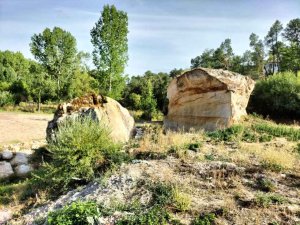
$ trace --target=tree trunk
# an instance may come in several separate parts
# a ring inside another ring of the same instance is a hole
[[[41,91],[39,91],[38,98],[38,111],[40,114],[41,104]]]

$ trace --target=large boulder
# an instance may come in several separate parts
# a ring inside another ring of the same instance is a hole
[[[164,120],[165,129],[179,130],[183,129],[188,130],[192,128],[197,129],[202,129],[210,131],[231,126],[231,125],[239,120],[241,116],[246,115],[246,108],[250,95],[254,88],[255,83],[251,78],[232,72],[220,69],[197,68],[186,72],[172,80],[167,91],[167,96],[169,100],[168,113]]]
[[[116,101],[108,97],[92,95],[88,95],[83,97],[77,98],[68,103],[64,103],[59,105],[54,115],[54,119],[48,122],[47,131],[47,140],[53,140],[55,131],[58,127],[59,123],[67,119],[71,118],[75,118],[79,116],[91,116],[95,121],[99,121],[104,124],[109,128],[111,132],[111,136],[114,141],[121,142],[127,142],[132,135],[134,131],[134,120],[127,109],[123,107]]]

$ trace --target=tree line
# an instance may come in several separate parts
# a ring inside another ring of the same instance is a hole
[[[20,52],[0,51],[0,106],[8,104],[17,104],[21,102],[33,101],[37,103],[57,102],[74,98],[89,93],[100,93],[118,100],[126,107],[132,110],[143,112],[143,117],[149,119],[154,117],[158,114],[166,113],[168,101],[166,95],[168,85],[171,79],[182,73],[185,69],[174,69],[167,73],[155,73],[148,71],[138,76],[125,76],[124,71],[128,61],[128,17],[126,12],[117,9],[112,5],[105,5],[98,20],[90,32],[92,44],[94,48],[92,53],[78,51],[75,37],[69,32],[59,27],[49,28],[44,29],[41,33],[33,34],[30,44],[30,50],[35,60],[26,59]],[[224,40],[217,49],[207,49],[200,55],[191,60],[191,68],[201,67],[214,68],[220,68],[237,72],[258,79],[282,71],[291,71],[296,72],[300,70],[300,17],[288,22],[285,29],[279,20],[273,24],[263,40],[253,33],[249,37],[249,49],[241,56],[234,54],[230,39]],[[88,62],[91,58],[94,65],[91,69]]]
[[[248,75],[255,79],[263,78],[265,76],[272,75],[277,72],[292,71],[295,73],[300,70],[300,17],[289,21],[285,28],[279,20],[276,20],[267,33],[263,40],[257,35],[253,33],[249,36],[249,45],[251,49],[244,52],[242,56],[234,54],[231,44],[231,39],[225,39],[217,49],[206,49],[202,54],[191,59],[191,68],[204,67],[230,70],[236,72],[246,75]]]

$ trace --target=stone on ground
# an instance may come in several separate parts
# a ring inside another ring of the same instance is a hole
[[[168,115],[165,117],[164,124],[167,129],[178,130],[188,130],[192,128],[197,129],[214,130],[222,128],[226,128],[238,121],[243,116],[247,114],[246,109],[251,92],[253,91],[255,82],[251,78],[232,72],[220,69],[197,68],[193,70],[188,71],[172,80],[167,91],[167,96],[169,100],[168,111]]]
[[[18,152],[17,152],[15,156],[10,162],[12,166],[15,166],[23,164],[28,164],[28,155],[26,153]]]
[[[6,149],[7,150],[2,151],[1,155],[2,157],[2,159],[9,160],[13,158],[13,153],[10,151]]]
[[[14,174],[11,164],[9,162],[1,161],[0,164],[0,179],[8,178],[9,177],[13,175]]]
[[[114,141],[123,142],[127,142],[132,135],[134,130],[134,120],[127,109],[121,106],[118,102],[111,98],[107,97],[93,95],[90,95],[79,98],[76,98],[68,103],[60,104],[56,112],[55,112],[53,120],[48,123],[47,132],[47,140],[53,140],[55,131],[58,127],[59,123],[69,118],[75,118],[79,116],[84,116],[91,115],[93,119],[101,123],[106,124],[111,131],[111,136]]]
[[[23,165],[19,165],[15,167],[15,169],[16,175],[22,177],[20,176],[24,176],[26,175],[32,171],[32,167],[30,165],[26,164],[21,164]]]

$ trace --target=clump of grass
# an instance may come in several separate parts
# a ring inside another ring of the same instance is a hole
[[[291,141],[299,141],[300,139],[300,129],[289,127],[291,126],[283,125],[277,125],[268,123],[264,122],[266,123],[256,123],[252,125],[252,128],[256,131],[260,133],[263,133],[274,136],[275,137],[284,137]]]
[[[269,193],[260,193],[256,195],[256,197],[255,201],[258,206],[264,207],[268,207],[273,204],[282,204],[287,200],[282,196],[277,194]]]
[[[181,211],[186,211],[190,209],[191,203],[191,197],[188,195],[184,193],[179,191],[178,188],[174,188],[172,192],[173,192],[173,205],[175,206],[176,210]]]
[[[216,218],[215,214],[211,213],[207,214],[205,214],[201,215],[193,220],[191,224],[192,225],[211,225],[215,224],[214,222]]]
[[[157,225],[163,225],[170,224],[170,215],[165,209],[158,206],[156,206],[152,208],[145,212],[140,212],[134,215],[128,216],[116,222],[116,225],[142,225],[146,224]]]
[[[203,134],[201,131],[197,132],[178,132],[168,131],[164,132],[162,128],[158,126],[153,127],[151,126],[146,129],[142,138],[139,143],[139,147],[136,150],[140,152],[149,152],[149,151],[153,152],[168,153],[172,149],[176,150],[176,152],[188,150],[192,143],[191,149],[192,147],[194,151],[201,147],[201,139],[203,138]]]
[[[114,143],[110,137],[110,132],[106,126],[100,122],[98,122],[89,117],[84,117],[66,121],[60,125],[58,130],[55,135],[55,140],[50,142],[48,148],[51,155],[51,159],[49,163],[44,163],[38,171],[34,173],[34,181],[39,188],[44,187],[49,188],[57,194],[58,193],[68,189],[70,187],[74,187],[92,180],[103,170],[112,164],[122,162],[124,159],[124,155],[120,151],[121,145]]]
[[[276,190],[276,185],[269,179],[265,178],[261,178],[257,180],[257,185],[260,190],[267,192],[272,192]]]
[[[63,208],[59,210],[49,213],[47,220],[47,224],[52,225],[58,225],[56,224],[65,225],[72,225],[83,224],[81,225],[87,224],[85,225],[92,224],[96,224],[99,216],[100,216],[100,212],[98,206],[95,202],[90,201],[84,202],[78,201],[66,206]]]

